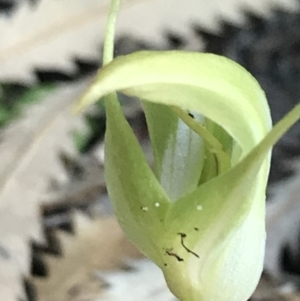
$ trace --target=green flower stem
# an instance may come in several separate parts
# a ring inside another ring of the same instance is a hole
[[[113,60],[114,52],[114,47],[115,27],[116,21],[119,8],[121,0],[113,0],[111,3],[108,20],[107,22],[107,26],[104,43],[103,56],[103,63],[104,67],[106,65]]]
[[[104,44],[103,51],[103,66],[107,65],[109,63],[113,60],[114,54],[114,47],[115,29],[116,21],[121,1],[122,0],[113,0],[111,3],[108,20],[107,21],[107,28],[106,28]],[[105,105],[108,109],[108,106],[112,105],[112,103],[116,105],[118,104],[118,100],[117,93],[113,93],[104,97]]]
[[[203,139],[205,143],[205,147],[209,150],[209,152],[215,155],[218,165],[217,163],[218,174],[222,173],[230,168],[230,158],[228,154],[223,150],[223,147],[219,140],[214,137],[204,126],[191,117],[183,110],[178,107],[173,106],[173,110],[182,121],[187,125]]]

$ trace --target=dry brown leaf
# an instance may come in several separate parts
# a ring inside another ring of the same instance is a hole
[[[99,54],[99,48],[103,35],[109,0],[67,0],[61,1],[43,0],[38,3],[34,9],[24,1],[12,18],[0,18],[0,34],[1,38],[0,51],[0,79],[17,79],[31,82],[35,80],[33,72],[35,68],[54,68],[69,72],[75,71],[72,60],[75,56],[88,59],[97,59]],[[234,21],[241,22],[243,18],[240,13],[242,5],[248,6],[259,12],[268,12],[270,4],[283,3],[285,7],[295,7],[296,0],[230,0],[222,1],[223,5],[219,6],[219,0],[212,0],[208,2],[204,0],[176,0],[176,6],[173,0],[124,0],[122,9],[118,19],[118,33],[131,33],[138,37],[144,38],[163,47],[164,41],[163,31],[170,30],[185,37],[191,43],[187,45],[188,49],[199,47],[198,43],[194,44],[200,38],[194,39],[190,27],[192,20],[211,28],[217,28],[216,16],[221,15]]]
[[[140,254],[125,238],[115,218],[111,217],[104,217],[92,220],[77,212],[74,216],[74,223],[75,227],[74,231],[75,235],[68,234],[61,231],[57,232],[57,236],[60,242],[62,253],[62,257],[57,257],[46,255],[43,258],[47,265],[48,269],[48,278],[33,278],[31,280],[36,290],[39,301],[73,301],[93,300],[93,298],[100,296],[105,291],[107,283],[97,275],[97,271],[102,271],[114,269],[119,269],[124,267],[124,261],[129,258],[141,258]]]

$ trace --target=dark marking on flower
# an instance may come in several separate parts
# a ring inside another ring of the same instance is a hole
[[[194,118],[194,115],[193,114],[189,112],[188,115],[192,118]]]
[[[164,266],[167,267],[168,266],[167,263],[164,263]]]
[[[199,228],[195,227],[194,228],[195,231],[199,231]]]
[[[215,153],[213,153],[213,157],[215,161],[216,165],[216,171],[218,176],[220,172],[220,165],[219,167],[220,162],[219,162],[217,157]]]
[[[181,239],[181,243],[184,249],[189,253],[193,254],[195,257],[200,258],[198,254],[189,249],[184,243],[184,239],[188,236],[184,233],[178,233],[179,236],[180,234]]]
[[[179,262],[183,262],[185,260],[182,258],[177,254],[173,252],[173,249],[166,249],[166,253],[167,255],[175,257]]]

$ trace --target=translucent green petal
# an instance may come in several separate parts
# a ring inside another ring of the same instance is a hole
[[[177,116],[171,108],[167,106],[148,102],[144,102],[144,107],[155,159],[156,174],[160,183],[172,201],[176,200],[188,192],[190,192],[197,187],[202,168],[204,157],[204,149],[202,139],[184,123]]]
[[[173,51],[161,52],[149,52],[145,51],[132,54],[118,58],[99,71],[95,83],[81,101],[79,107],[87,105],[97,100],[101,96],[117,90],[152,102],[178,106],[202,114],[223,127],[241,146],[245,154],[252,149],[264,136],[271,126],[269,110],[264,93],[254,78],[239,65],[230,60],[223,57],[211,54],[195,53]]]
[[[105,173],[108,192],[112,201],[115,213],[123,229],[132,242],[139,246],[140,250],[143,252],[158,264],[161,264],[160,253],[158,249],[160,239],[157,234],[163,232],[163,220],[166,214],[169,204],[168,198],[155,177],[147,162],[140,146],[132,130],[126,120],[118,103],[109,100],[106,107],[107,113],[107,127],[105,139]]]

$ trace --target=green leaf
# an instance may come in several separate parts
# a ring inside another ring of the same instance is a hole
[[[9,122],[18,117],[26,105],[30,105],[32,103],[42,100],[44,96],[54,89],[55,85],[44,84],[37,86],[28,88],[24,91],[20,92],[14,92],[12,85],[4,85],[5,88],[1,88],[0,93],[0,127],[5,125]]]
[[[2,106],[0,106],[0,127],[7,123],[10,120],[14,117],[14,113],[6,109],[6,107]]]
[[[76,148],[79,152],[83,152],[82,151],[86,145],[89,137],[85,134],[77,130],[75,130],[71,132],[72,138]]]
[[[156,235],[163,230],[163,219],[170,204],[167,196],[158,182],[149,165],[133,132],[125,118],[123,113],[118,103],[112,101],[106,103],[107,117],[107,127],[105,139],[105,173],[107,184],[107,188],[120,224],[132,242],[139,246],[140,250],[161,266],[162,260],[159,250],[159,237]]]
[[[54,84],[43,84],[31,88],[24,92],[23,93],[20,97],[16,105],[18,109],[22,109],[23,107],[24,106],[35,102],[41,99],[47,95],[52,91],[55,89],[56,85]]]

